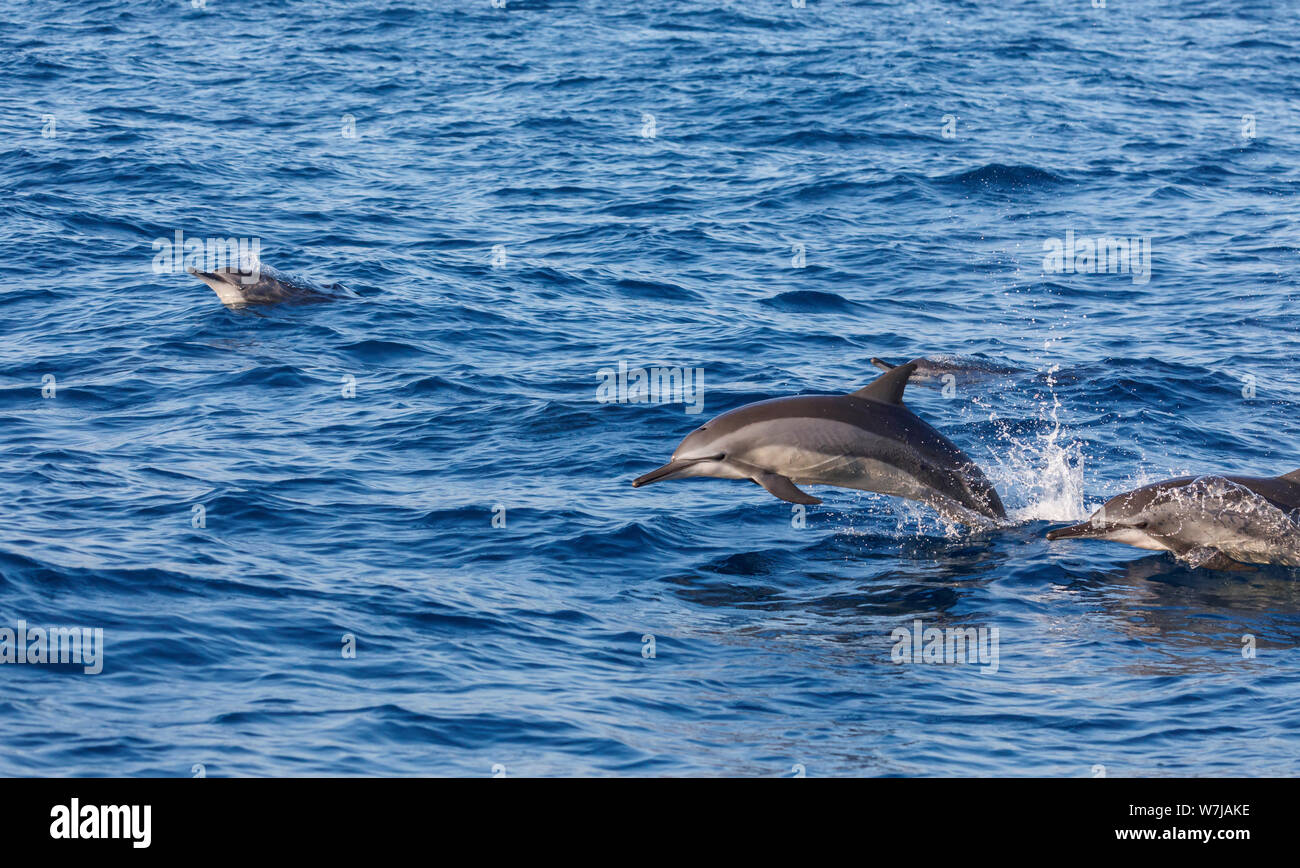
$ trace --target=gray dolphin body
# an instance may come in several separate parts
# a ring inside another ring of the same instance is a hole
[[[798,484],[821,484],[888,494],[924,502],[952,520],[978,526],[1007,518],[998,494],[978,466],[954,444],[900,403],[915,362],[891,370],[864,388],[848,395],[811,395],[773,399],[740,407],[702,425],[680,442],[669,463],[632,481],[636,487],[659,481],[700,476],[752,480],[777,497],[792,503],[817,504],[822,501],[798,489]]]
[[[342,284],[321,285],[307,279],[291,275],[260,263],[256,268],[249,267],[220,269],[213,272],[204,272],[192,267],[186,270],[210,287],[227,307],[240,308],[247,306],[286,303],[316,303],[356,296]]]
[[[1178,478],[1149,485],[1110,499],[1088,521],[1048,532],[1048,540],[1079,538],[1099,539],[1123,543],[1144,549],[1170,552],[1189,565],[1229,570],[1242,563],[1300,566],[1300,470],[1278,477],[1207,476]]]

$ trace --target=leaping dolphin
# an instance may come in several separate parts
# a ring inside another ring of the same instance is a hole
[[[949,519],[974,526],[1007,519],[1000,497],[978,466],[948,439],[901,404],[903,393],[920,360],[896,367],[860,390],[847,395],[806,395],[767,400],[740,407],[703,424],[682,441],[667,464],[632,481],[635,488],[662,480],[703,476],[754,481],[776,497],[792,503],[818,504],[823,501],[798,489],[797,484],[823,484],[894,495],[927,503]]]
[[[282,303],[315,303],[356,296],[342,284],[321,285],[307,279],[290,275],[264,264],[241,263],[238,268],[224,268],[211,272],[205,272],[191,267],[186,270],[213,289],[223,304],[232,308],[241,308],[246,306]]]
[[[1048,532],[1048,540],[1084,538],[1114,541],[1149,550],[1169,551],[1186,564],[1231,570],[1241,563],[1300,566],[1300,470],[1277,477],[1209,476],[1177,478],[1149,485],[1111,498],[1086,522]]]

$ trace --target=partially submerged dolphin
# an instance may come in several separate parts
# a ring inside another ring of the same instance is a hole
[[[1300,567],[1300,470],[1278,477],[1207,476],[1178,478],[1149,485],[1110,499],[1088,521],[1048,532],[1048,540],[1079,538],[1108,540],[1150,550],[1169,551],[1186,564],[1217,569],[1234,569],[1238,563],[1271,564]]]
[[[981,379],[1025,373],[1025,369],[999,365],[981,359],[955,356],[937,356],[930,358],[923,358],[915,360],[917,366],[910,378],[910,383],[929,385],[941,381],[948,376],[966,379]],[[898,366],[882,359],[873,357],[870,361],[876,367],[886,371],[892,370]]]
[[[223,268],[209,273],[188,267],[188,272],[213,289],[223,304],[236,309],[245,306],[284,303],[318,303],[356,295],[340,284],[322,285],[301,277],[290,275],[264,264],[241,263],[239,268]]]
[[[699,476],[752,480],[777,497],[792,503],[819,504],[821,500],[798,489],[799,484],[823,484],[890,494],[927,503],[949,519],[968,524],[986,524],[1007,518],[999,496],[979,467],[954,444],[902,404],[903,392],[919,361],[899,366],[850,395],[805,395],[761,401],[732,410],[700,426],[679,444],[669,463],[632,481],[635,488],[658,481]]]

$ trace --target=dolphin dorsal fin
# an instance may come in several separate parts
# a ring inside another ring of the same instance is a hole
[[[917,366],[917,362],[913,361],[902,365],[896,366],[866,386],[852,393],[852,397],[877,401],[882,403],[895,404],[901,404],[904,391],[911,375]]]
[[[1295,483],[1300,484],[1300,469],[1284,475],[1280,478]]]

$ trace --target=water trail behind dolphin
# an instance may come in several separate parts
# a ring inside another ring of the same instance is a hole
[[[1006,504],[1009,517],[1014,524],[1035,521],[1080,521],[1089,514],[1084,501],[1084,467],[1083,442],[1067,433],[1061,422],[1062,404],[1056,392],[1056,375],[1060,365],[1051,365],[1037,382],[1003,380],[1004,388],[977,396],[972,400],[977,412],[985,410],[997,433],[995,442],[985,444],[991,456],[987,471]],[[1023,393],[1027,385],[1030,401],[1018,420],[1007,416],[1008,411],[1017,412],[1016,389]]]

